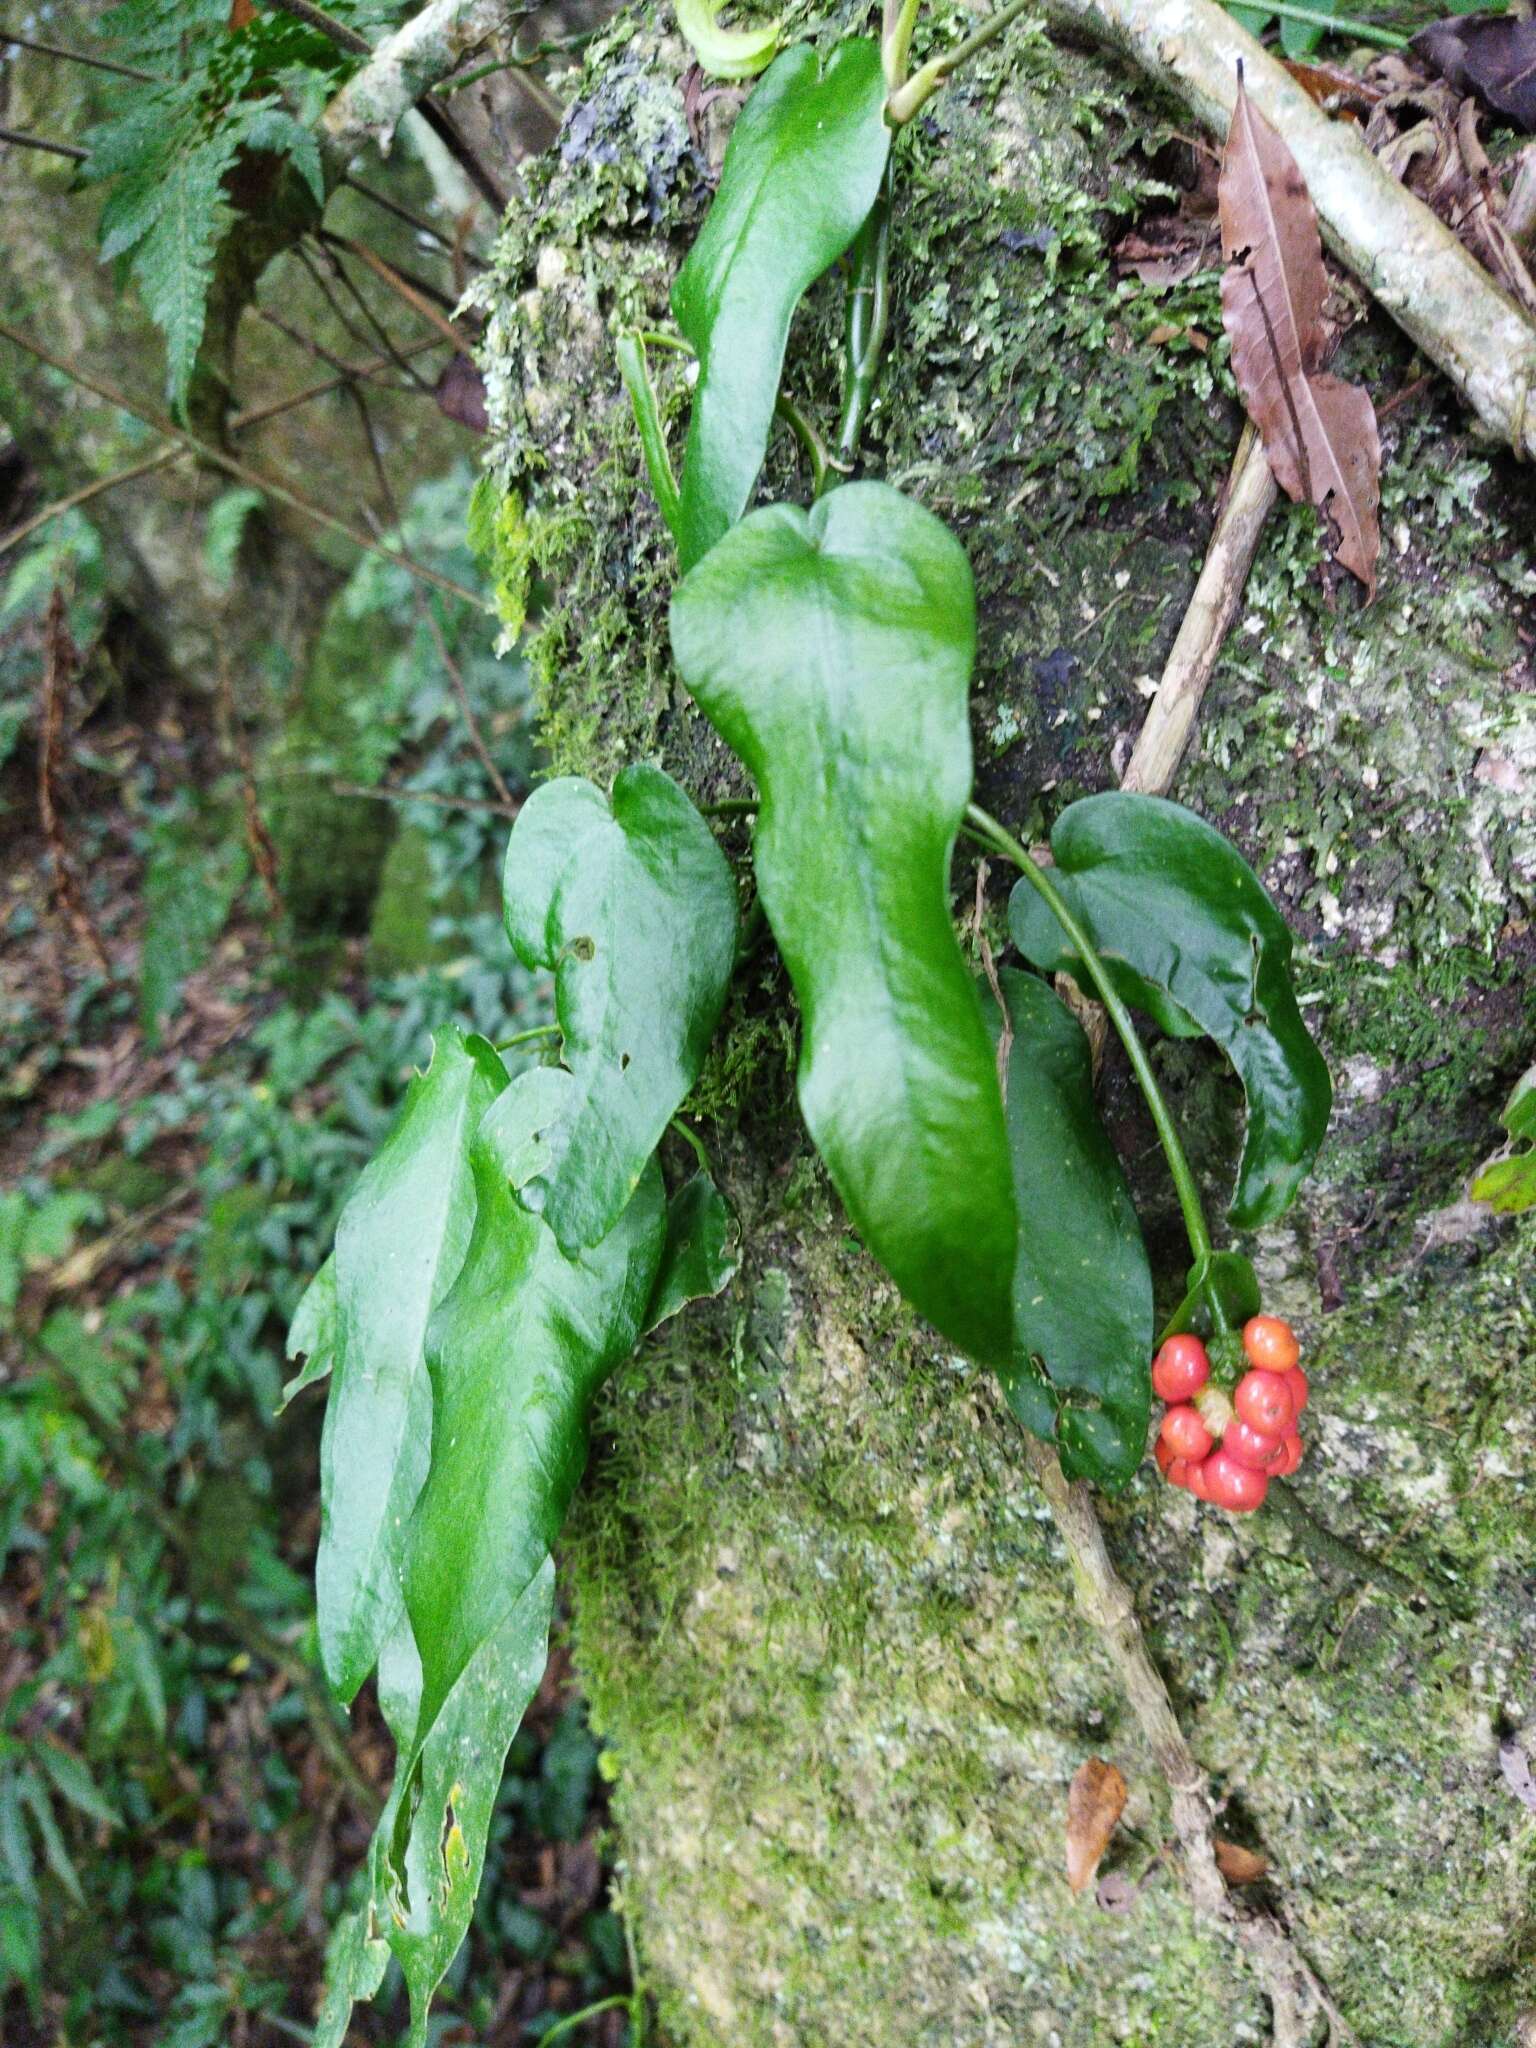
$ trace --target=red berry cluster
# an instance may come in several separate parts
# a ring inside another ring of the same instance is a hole
[[[1303,1448],[1297,1420],[1308,1399],[1308,1382],[1298,1363],[1300,1347],[1289,1325],[1275,1316],[1257,1315],[1245,1325],[1241,1340],[1250,1366],[1230,1397],[1210,1380],[1211,1365],[1205,1346],[1198,1337],[1184,1333],[1167,1339],[1152,1364],[1153,1390],[1168,1404],[1154,1451],[1160,1468],[1170,1484],[1186,1486],[1198,1498],[1235,1512],[1251,1512],[1263,1504],[1270,1478],[1288,1476],[1300,1464]]]

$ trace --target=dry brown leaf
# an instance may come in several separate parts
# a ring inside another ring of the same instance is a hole
[[[1127,1802],[1127,1784],[1117,1767],[1097,1757],[1087,1759],[1077,1770],[1069,1789],[1066,1835],[1068,1883],[1074,1893],[1080,1893],[1091,1883]]]
[[[1311,502],[1325,518],[1332,554],[1374,594],[1378,553],[1379,438],[1369,393],[1320,370],[1329,342],[1323,313],[1328,289],[1316,214],[1294,157],[1278,131],[1251,105],[1240,79],[1218,187],[1224,255],[1229,266],[1221,279],[1224,325],[1231,341],[1234,373],[1246,408],[1258,428],[1276,480],[1293,500]]]
[[[1213,1844],[1216,1863],[1223,1879],[1230,1885],[1239,1886],[1258,1882],[1268,1873],[1269,1860],[1262,1854],[1216,1836]]]
[[[1433,24],[1414,35],[1411,48],[1458,92],[1474,94],[1487,106],[1527,133],[1536,133],[1536,18],[1513,11],[1456,15]]]
[[[1318,105],[1330,112],[1351,115],[1369,110],[1382,97],[1382,88],[1371,79],[1332,63],[1285,61],[1284,69]]]

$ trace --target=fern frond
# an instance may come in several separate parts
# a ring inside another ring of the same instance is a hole
[[[133,272],[150,315],[166,337],[168,394],[175,410],[184,408],[205,325],[206,309],[218,248],[234,217],[222,185],[238,151],[237,137],[227,128],[206,139],[200,147],[182,153],[166,169],[160,210],[134,257]]]

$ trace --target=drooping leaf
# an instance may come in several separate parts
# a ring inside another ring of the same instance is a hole
[[[1230,1251],[1214,1251],[1197,1260],[1187,1274],[1185,1296],[1163,1329],[1159,1342],[1182,1331],[1208,1336],[1224,1326],[1236,1330],[1262,1310],[1262,1294],[1252,1265],[1243,1255]]]
[[[1080,1893],[1091,1882],[1117,1826],[1128,1797],[1128,1788],[1120,1769],[1099,1757],[1087,1758],[1074,1775],[1069,1791],[1066,1834],[1066,1858],[1068,1882],[1073,1893]]]
[[[972,780],[967,694],[975,643],[970,569],[959,543],[935,517],[883,484],[854,483],[830,493],[808,514],[780,505],[753,514],[727,535],[678,588],[671,611],[672,646],[682,675],[710,719],[751,770],[761,794],[754,853],[761,900],[796,989],[804,1021],[798,1088],[804,1119],[857,1228],[907,1298],[962,1350],[1001,1369],[1010,1363],[1016,1210],[995,1065],[975,991],[949,913],[949,860]]]
[[[719,26],[717,0],[676,0],[677,24],[702,68],[713,77],[726,80],[742,80],[756,76],[771,60],[779,43],[779,23],[775,21],[759,29],[730,29]]]
[[[597,1244],[625,1208],[666,1127],[695,1079],[722,1007],[735,957],[737,906],[731,872],[705,821],[673,779],[651,764],[638,764],[618,774],[611,801],[589,782],[569,777],[545,784],[525,804],[510,835],[503,882],[506,926],[514,948],[527,967],[554,971],[564,1062],[574,1080],[560,1122],[546,1134],[547,1164],[522,1184],[524,1203],[538,1208],[564,1248]]]
[[[432,1404],[423,1351],[429,1316],[455,1277],[470,1237],[474,1206],[469,1140],[507,1077],[498,1057],[485,1040],[444,1031],[426,1073],[414,1079],[392,1133],[363,1174],[340,1217],[334,1255],[336,1309],[332,1376],[321,1443],[322,1527],[316,1572],[320,1646],[327,1673],[339,1696],[349,1701],[374,1664],[399,1619],[401,1546],[407,1520],[426,1479],[432,1435]]]
[[[734,1276],[740,1263],[740,1229],[736,1218],[709,1174],[701,1169],[667,1201],[665,1242],[645,1317],[643,1334],[648,1334],[691,1302],[719,1295]]]
[[[823,72],[812,47],[801,43],[780,55],[758,83],[734,127],[710,213],[675,282],[671,301],[678,325],[700,357],[681,488],[681,559],[686,570],[700,560],[745,509],[767,447],[791,316],[805,289],[850,245],[877,197],[891,141],[884,114],[886,90],[878,46],[866,38],[840,41]]]
[[[659,1171],[652,1162],[616,1226],[598,1245],[567,1257],[546,1223],[517,1200],[487,1146],[473,1149],[475,1227],[457,1279],[432,1321],[428,1342],[434,1417],[431,1467],[408,1534],[404,1576],[405,1605],[422,1663],[421,1726],[429,1726],[479,1646],[493,1637],[510,1606],[533,1578],[556,1535],[586,1459],[586,1411],[601,1379],[637,1342],[665,1234]]]
[[[1142,981],[1164,990],[1227,1053],[1244,1085],[1248,1104],[1248,1128],[1230,1218],[1238,1228],[1255,1228],[1283,1214],[1323,1140],[1332,1099],[1327,1067],[1306,1029],[1291,983],[1291,935],[1252,869],[1221,834],[1182,806],[1151,796],[1114,791],[1072,804],[1059,818],[1051,836],[1057,886],[1088,927],[1117,984],[1123,966],[1133,970],[1119,992],[1134,1004]],[[1019,882],[1010,901],[1010,930],[1023,955],[1044,972],[1084,973],[1053,918],[1029,883]]]
[[[335,1255],[328,1257],[315,1275],[296,1308],[287,1335],[285,1355],[289,1360],[303,1358],[302,1368],[283,1385],[279,1411],[284,1410],[300,1391],[328,1376],[333,1368],[336,1343],[337,1307]]]
[[[375,1932],[371,1899],[339,1921],[327,1945],[323,1995],[314,2030],[312,2048],[344,2048],[354,2003],[371,1999],[381,1987],[389,1960],[390,1949],[380,1933]]]
[[[1064,1472],[1111,1486],[1126,1483],[1143,1459],[1149,1413],[1153,1310],[1151,1276],[1130,1191],[1095,1106],[1091,1050],[1079,1022],[1042,979],[1006,968],[999,978],[1012,1030],[1003,1094],[1020,1224],[1013,1293],[1018,1360],[1003,1380],[1010,1404],[1028,1428],[1058,1444]],[[994,1039],[1002,1025],[996,1002],[982,994]]]
[[[1312,503],[1323,516],[1336,557],[1374,594],[1377,556],[1380,448],[1370,394],[1321,370],[1329,344],[1323,316],[1328,287],[1316,214],[1289,146],[1247,97],[1240,80],[1218,188],[1225,270],[1222,281],[1223,321],[1232,345],[1232,367],[1246,408],[1259,430],[1276,480],[1294,501]]]

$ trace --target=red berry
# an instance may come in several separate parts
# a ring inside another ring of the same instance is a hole
[[[1154,1442],[1154,1456],[1161,1472],[1166,1477],[1170,1465],[1174,1458],[1174,1454],[1170,1447],[1164,1442],[1161,1433]]]
[[[1243,1331],[1243,1342],[1248,1358],[1254,1366],[1281,1373],[1296,1365],[1300,1354],[1299,1344],[1289,1325],[1279,1318],[1267,1315],[1258,1315],[1249,1320]]]
[[[1222,1440],[1223,1448],[1241,1464],[1260,1471],[1272,1471],[1284,1449],[1285,1437],[1261,1432],[1239,1417],[1226,1431]]]
[[[1294,1472],[1302,1460],[1303,1446],[1299,1433],[1292,1429],[1283,1440],[1283,1449],[1281,1457],[1270,1469],[1270,1476],[1284,1478]]]
[[[1205,1346],[1198,1337],[1190,1334],[1180,1334],[1169,1338],[1158,1352],[1152,1367],[1152,1385],[1159,1398],[1169,1403],[1186,1400],[1207,1382],[1210,1374],[1210,1365]]]
[[[1294,1421],[1295,1411],[1292,1390],[1281,1373],[1262,1369],[1248,1371],[1239,1382],[1234,1395],[1234,1405],[1237,1415],[1257,1430],[1269,1435],[1284,1435]]]
[[[1190,1461],[1182,1457],[1174,1457],[1167,1468],[1166,1476],[1169,1484],[1187,1488],[1190,1483],[1190,1473],[1193,1468]]]
[[[1164,1415],[1160,1431],[1160,1439],[1174,1455],[1189,1458],[1203,1458],[1211,1449],[1214,1439],[1195,1409],[1187,1404],[1179,1404],[1169,1408]]]
[[[1306,1374],[1299,1366],[1293,1366],[1287,1370],[1283,1376],[1292,1393],[1295,1413],[1299,1415],[1306,1406],[1309,1396],[1309,1384]]]
[[[1210,1503],[1233,1512],[1250,1512],[1262,1505],[1268,1486],[1268,1475],[1241,1463],[1222,1448],[1213,1453],[1207,1462],[1206,1481]]]
[[[1210,1501],[1209,1482],[1209,1471],[1210,1457],[1204,1459],[1190,1460],[1186,1461],[1186,1485],[1195,1497],[1204,1501]]]

